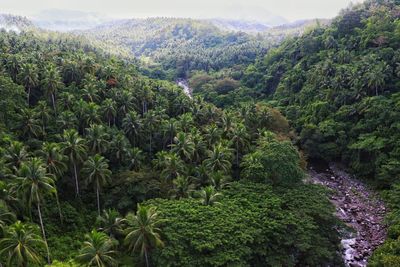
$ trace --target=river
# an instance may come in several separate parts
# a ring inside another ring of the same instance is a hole
[[[176,79],[176,84],[181,87],[182,87],[186,95],[188,95],[191,99],[192,97],[192,90],[189,86],[188,81],[184,79],[178,79],[177,81]]]
[[[329,198],[336,208],[336,216],[355,231],[347,231],[341,234],[342,255],[345,265],[351,267],[362,267],[367,266],[368,259],[376,248],[385,241],[386,233],[386,227],[384,223],[384,217],[386,213],[386,209],[383,202],[376,193],[371,190],[363,183],[345,171],[345,169],[339,164],[332,163],[325,166],[320,164],[314,165],[309,168],[308,172],[311,182],[325,186],[333,191]]]

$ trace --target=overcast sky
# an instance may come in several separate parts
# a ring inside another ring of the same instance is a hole
[[[31,16],[36,14],[45,9],[65,9],[106,14],[110,17],[120,18],[139,17],[164,16],[201,18],[224,17],[229,17],[238,12],[247,18],[253,13],[256,19],[264,13],[270,12],[275,15],[279,15],[291,21],[310,18],[330,18],[335,16],[341,9],[346,7],[352,2],[359,2],[362,0],[0,0],[0,13],[9,13],[27,16]]]

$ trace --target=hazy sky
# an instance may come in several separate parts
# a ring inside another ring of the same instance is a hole
[[[360,0],[0,0],[0,13],[10,13],[28,16],[32,16],[45,9],[63,9],[76,10],[106,14],[111,17],[137,17],[160,16],[190,17],[197,18],[224,17],[230,17],[234,14],[240,14],[248,19],[253,14],[257,18],[268,12],[282,16],[291,21],[308,18],[327,18],[334,17],[341,9],[346,7],[352,2],[360,2]]]

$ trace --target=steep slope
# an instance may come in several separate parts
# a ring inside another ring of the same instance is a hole
[[[399,246],[398,238],[399,234],[398,230],[399,220],[397,209],[399,205],[398,197],[398,185],[400,181],[400,137],[398,128],[400,117],[399,101],[400,81],[400,1],[369,1],[345,10],[332,22],[331,26],[318,28],[309,32],[302,37],[289,40],[280,47],[269,52],[264,58],[248,68],[244,81],[247,86],[254,88],[253,92],[260,98],[270,100],[271,104],[281,108],[300,134],[300,144],[307,152],[310,158],[322,158],[328,161],[333,160],[343,161],[360,177],[368,178],[370,182],[378,188],[392,190],[386,193],[388,203],[394,210],[389,221],[394,225],[390,228],[388,244],[379,249],[371,261],[378,266],[398,266],[400,257],[395,248]]]

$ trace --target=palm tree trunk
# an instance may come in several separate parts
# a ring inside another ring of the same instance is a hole
[[[236,142],[236,165],[239,166],[239,149],[238,146],[239,148],[238,140]]]
[[[99,217],[101,215],[100,208],[100,204],[99,191],[99,187],[97,184],[96,189],[97,203],[98,213]]]
[[[55,98],[54,93],[53,92],[51,96],[52,98],[52,103],[54,112],[56,115],[56,111]]]
[[[149,267],[148,255],[147,254],[147,249],[144,250],[144,251],[146,263],[146,266]]]
[[[47,258],[48,264],[51,264],[50,253],[48,245],[46,236],[43,222],[42,217],[40,205],[40,204],[39,200],[37,206],[39,216],[40,224],[42,233],[46,248],[47,252]]]
[[[61,210],[60,204],[58,196],[58,193],[56,193],[56,198],[58,210],[60,221],[61,224],[63,224],[63,220]]]
[[[30,95],[31,91],[30,87],[28,87],[27,100],[28,106],[29,108],[30,100]]]
[[[77,168],[75,162],[73,162],[74,173],[75,179],[76,192],[76,196],[79,196],[79,184],[78,179]]]
[[[152,133],[150,133],[150,156],[152,156]]]

